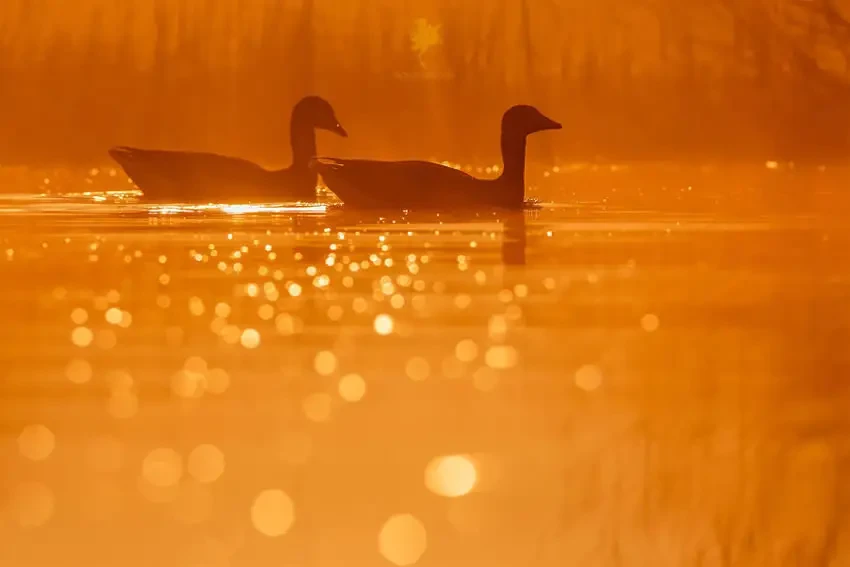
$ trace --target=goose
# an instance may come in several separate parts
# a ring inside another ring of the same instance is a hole
[[[316,129],[323,129],[348,138],[346,130],[341,126],[331,105],[321,97],[309,96],[299,101],[293,108],[290,127],[292,154],[292,166],[279,170],[268,170],[247,160],[209,153],[178,151],[148,150],[129,147],[117,147],[110,150],[109,154],[143,192],[145,199],[192,202],[231,201],[243,201],[252,199],[309,202],[316,201],[317,173],[310,168],[310,162],[316,155]]]
[[[412,209],[443,210],[461,207],[485,207],[503,209],[520,209],[524,206],[527,135],[548,130],[559,130],[563,127],[530,105],[518,105],[507,110],[502,119],[501,147],[504,166],[500,178],[487,180],[476,178],[464,172],[439,164],[422,161],[381,161],[329,158],[315,158],[311,163],[313,169],[319,173],[329,189],[335,193],[347,208],[364,209]]]

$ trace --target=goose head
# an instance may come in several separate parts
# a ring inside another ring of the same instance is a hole
[[[528,105],[518,105],[509,109],[503,117],[502,126],[503,133],[513,136],[524,137],[534,133],[549,130],[558,130],[562,129],[562,125],[543,115],[540,111],[533,107]]]
[[[317,96],[309,96],[300,100],[296,105],[293,111],[293,121],[298,121],[304,123],[309,123],[313,128],[329,131],[343,137],[349,137],[346,131],[342,126],[329,102],[322,98]]]

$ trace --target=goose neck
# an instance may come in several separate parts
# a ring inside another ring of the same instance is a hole
[[[290,129],[293,163],[293,168],[302,169],[308,169],[310,160],[316,156],[317,150],[315,129],[312,120],[302,112],[298,112],[298,108],[293,112]]]
[[[502,155],[504,166],[503,172],[500,180],[507,190],[511,195],[511,199],[520,201],[524,198],[525,186],[525,168],[527,141],[526,136],[513,133],[509,131],[503,131],[502,135],[501,144]]]

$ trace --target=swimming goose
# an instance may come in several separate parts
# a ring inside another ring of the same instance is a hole
[[[318,158],[312,161],[313,169],[320,173],[325,183],[343,202],[346,207],[364,209],[448,209],[462,207],[487,207],[507,209],[520,209],[524,204],[527,135],[546,130],[558,130],[563,127],[531,106],[520,105],[510,108],[504,115],[502,121],[501,145],[504,167],[500,178],[489,180],[478,179],[458,170],[434,163],[419,161],[382,161]]]
[[[312,202],[316,200],[317,173],[308,166],[317,153],[315,129],[323,129],[347,138],[347,132],[340,124],[331,105],[321,97],[309,96],[298,102],[293,109],[290,127],[292,154],[292,165],[285,169],[273,171],[242,159],[207,153],[175,151],[149,150],[126,147],[112,148],[109,154],[143,192],[146,199],[178,201],[243,201],[253,199]]]

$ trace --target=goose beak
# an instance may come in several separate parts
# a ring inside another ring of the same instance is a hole
[[[543,130],[562,130],[562,124],[547,118],[544,124]]]
[[[334,133],[344,138],[348,138],[348,134],[346,130],[342,127],[340,123],[338,123],[330,130]]]

